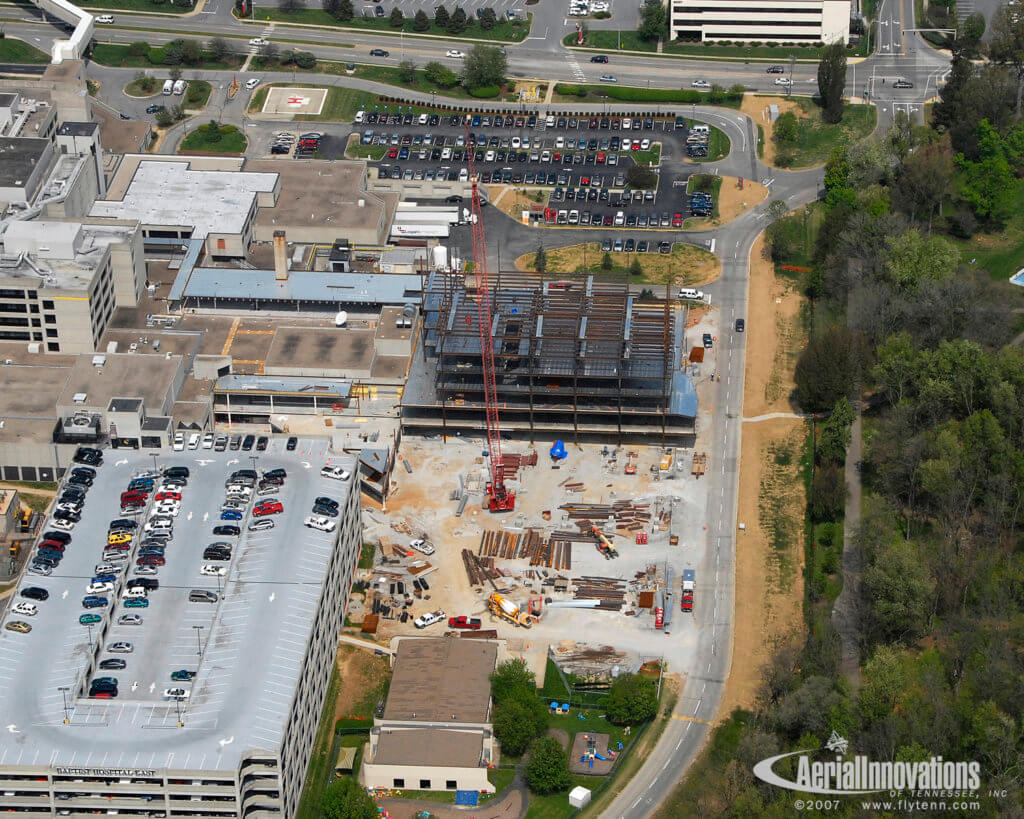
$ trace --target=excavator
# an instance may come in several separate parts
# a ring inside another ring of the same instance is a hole
[[[519,605],[505,597],[497,593],[492,593],[488,600],[488,606],[490,610],[495,616],[507,620],[515,625],[527,628],[530,628],[532,624],[530,620],[529,615],[521,610]]]
[[[596,526],[592,526],[590,532],[598,537],[597,549],[608,559],[616,558],[619,554],[610,541]]]

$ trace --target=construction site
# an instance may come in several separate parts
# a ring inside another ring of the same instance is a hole
[[[556,281],[531,273],[503,272],[484,285],[481,275],[437,272],[425,276],[420,336],[402,398],[402,427],[406,432],[456,435],[481,429],[485,418],[485,379],[482,346],[487,339],[494,364],[496,405],[504,434],[529,440],[599,441],[620,444],[628,442],[691,445],[696,434],[697,394],[686,368],[686,307],[673,299],[667,285],[661,293],[644,297],[631,291],[627,281],[602,281],[591,275]],[[483,302],[489,303],[488,319],[481,319]],[[481,321],[487,321],[486,334],[481,333]]]

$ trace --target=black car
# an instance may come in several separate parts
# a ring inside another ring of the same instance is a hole
[[[236,525],[218,525],[213,528],[213,534],[220,536],[239,536],[241,532],[240,527]]]
[[[124,518],[120,518],[110,522],[109,527],[109,531],[113,532],[118,531],[130,531],[136,529],[138,525],[136,521]]]
[[[21,596],[30,599],[40,601],[44,601],[48,599],[49,593],[46,589],[38,587],[27,587],[21,591]]]
[[[378,48],[374,48],[369,51],[370,56],[387,57],[389,56],[389,52],[387,50]]]
[[[255,443],[255,436],[250,434],[245,436],[242,443],[242,451],[250,451]]]
[[[99,663],[99,668],[102,670],[121,670],[125,669],[127,664],[125,660],[118,658],[110,658],[104,660]]]
[[[164,469],[163,474],[165,478],[179,478],[188,479],[190,476],[190,471],[188,467],[180,466],[173,466]]]
[[[279,155],[283,154],[287,154],[291,151],[290,146],[281,144],[273,144],[270,149],[270,153]]]
[[[263,480],[278,480],[283,481],[287,476],[286,470],[283,468],[274,468],[263,473]]]
[[[742,317],[735,320],[735,331],[739,333],[744,332],[745,328],[745,321]]]
[[[604,252],[610,252],[612,249],[612,241],[609,237],[602,240],[601,249]]]
[[[46,530],[40,538],[42,541],[49,540],[54,540],[61,543],[66,544],[71,542],[71,535],[62,531]]]
[[[337,517],[339,512],[338,507],[316,504],[312,508],[312,512],[314,515],[318,515],[326,517]]]
[[[671,251],[671,243],[667,241],[663,241],[659,243],[659,252],[663,254],[669,254]]]
[[[203,553],[203,560],[222,561],[227,561],[231,559],[231,551],[224,549],[215,549],[207,548]]]
[[[591,57],[590,61],[593,63],[600,63],[605,64],[609,62],[608,56],[604,55],[596,55]]]
[[[290,436],[287,441],[286,448],[287,451],[294,451],[296,448],[298,439],[294,436]]]
[[[162,111],[166,110],[166,106],[161,104],[150,104],[146,109],[146,114],[153,114]]]
[[[317,505],[332,506],[330,507],[338,508],[339,504],[337,500],[324,496],[320,496],[314,499],[313,503]]]
[[[766,68],[766,73],[771,74],[785,74],[785,67],[781,65],[773,65]]]
[[[85,474],[72,474],[68,479],[68,484],[78,486],[87,487],[91,487],[94,479],[90,476]]]
[[[704,348],[711,348],[713,345],[713,336],[709,333],[704,333],[702,339]]]
[[[152,591],[159,588],[159,582],[157,578],[149,577],[131,578],[127,583],[127,587],[128,589],[140,587],[145,589],[148,591]]]
[[[75,463],[79,463],[94,466],[102,464],[102,452],[98,449],[87,447],[79,447],[76,451],[72,459]]]
[[[245,479],[256,480],[258,476],[257,472],[252,469],[238,469],[233,472],[231,476],[232,479],[244,478]],[[270,472],[274,472],[276,470],[270,470]]]
[[[256,446],[256,451],[266,451],[269,442],[267,436],[261,436],[257,439]]]
[[[78,465],[71,470],[71,475],[84,475],[93,478],[97,475],[96,470],[90,467]]]

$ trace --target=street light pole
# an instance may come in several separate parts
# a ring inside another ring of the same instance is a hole
[[[64,714],[64,725],[69,724],[69,709],[67,699],[67,693],[70,689],[66,686],[62,686],[57,689],[62,693]]]
[[[179,698],[175,697],[175,701],[177,716],[177,725],[179,728],[183,727],[183,724],[181,716],[181,702]]]
[[[202,658],[203,651],[202,649],[201,632],[205,626],[199,625],[194,625],[193,628],[196,632],[197,636],[197,654]]]

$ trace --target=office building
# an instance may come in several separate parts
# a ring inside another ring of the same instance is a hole
[[[670,39],[698,40],[702,42],[719,41],[764,42],[768,44],[789,43],[800,44],[841,42],[845,44],[849,42],[850,17],[851,7],[850,0],[783,0],[770,4],[758,0],[668,0]]]

